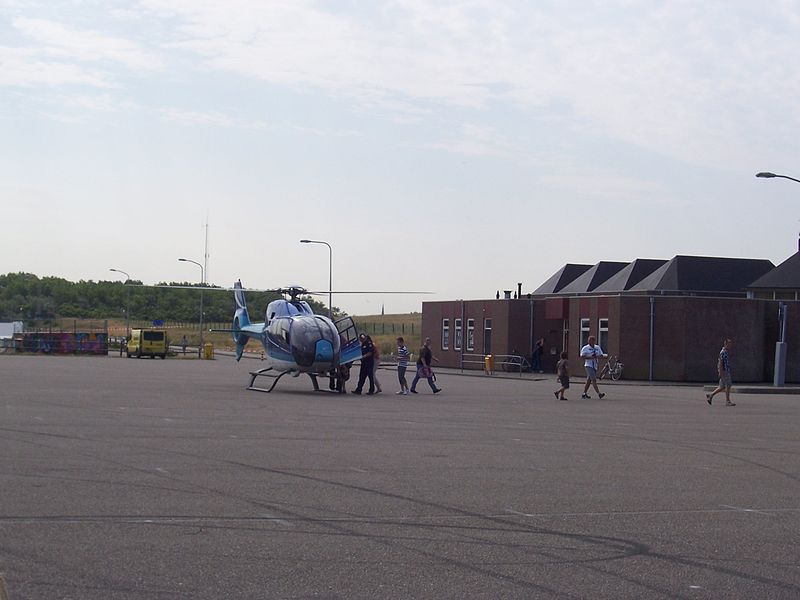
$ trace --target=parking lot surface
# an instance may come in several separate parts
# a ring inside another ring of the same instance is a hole
[[[373,396],[313,393],[308,377],[284,377],[271,395],[247,391],[248,373],[259,361],[141,360],[117,358],[2,356],[0,366],[0,564],[10,599],[322,598],[547,598],[793,599],[800,598],[800,397],[738,394],[735,408],[725,408],[723,399],[708,407],[701,388],[603,384],[606,399],[579,400],[582,388],[575,379],[566,403],[554,399],[555,378],[537,381],[439,374],[443,393],[433,396],[423,381],[418,396],[397,396],[393,371],[378,372],[385,393]]]

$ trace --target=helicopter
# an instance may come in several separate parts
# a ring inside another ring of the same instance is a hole
[[[351,317],[344,317],[335,321],[323,315],[315,314],[307,302],[298,298],[303,295],[316,293],[299,286],[291,286],[270,291],[288,295],[289,299],[278,299],[270,302],[267,308],[264,322],[251,322],[241,280],[237,280],[233,287],[236,308],[231,329],[214,331],[230,331],[236,346],[235,355],[239,362],[249,339],[258,339],[263,346],[265,359],[269,366],[250,372],[251,378],[247,390],[271,392],[284,375],[291,374],[296,377],[304,373],[310,377],[315,391],[319,391],[318,376],[327,377],[341,365],[349,364],[362,357],[361,346],[357,329]],[[261,377],[270,377],[274,380],[268,388],[256,386],[256,380]]]

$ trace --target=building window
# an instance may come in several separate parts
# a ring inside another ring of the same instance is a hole
[[[600,318],[598,322],[598,326],[599,336],[598,343],[601,348],[604,352],[608,352],[608,325],[609,321],[608,318]]]
[[[450,334],[449,319],[442,319],[442,350],[449,350],[449,338]]]
[[[486,355],[491,354],[491,349],[492,319],[487,317],[484,321],[484,339],[483,354]]]
[[[462,319],[458,318],[459,319],[455,319],[455,331],[454,350],[460,351],[462,348]]]
[[[581,323],[580,346],[581,348],[587,344],[590,333],[590,319],[586,318],[582,318]]]
[[[475,323],[474,319],[467,319],[467,351],[474,351],[474,335]]]

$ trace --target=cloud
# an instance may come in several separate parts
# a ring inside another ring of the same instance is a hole
[[[376,3],[321,3],[309,0],[253,3],[249,0],[144,0],[123,9],[107,12],[88,29],[49,18],[18,16],[11,21],[15,30],[36,45],[1,49],[0,85],[70,84],[106,86],[121,82],[120,68],[150,76],[179,74],[182,80],[229,74],[313,96],[322,95],[361,110],[382,112],[396,123],[411,127],[446,119],[451,111],[464,111],[466,120],[509,137],[516,127],[511,123],[485,125],[487,115],[509,112],[532,129],[562,127],[564,135],[605,137],[664,156],[721,168],[741,168],[757,152],[768,162],[795,149],[792,132],[800,123],[794,104],[800,93],[800,82],[788,57],[800,54],[800,7],[787,0],[756,7],[742,0],[703,2],[639,3],[626,0],[575,4],[550,1],[508,4],[477,0],[431,3],[426,0],[393,0]],[[437,142],[432,147],[470,154],[507,152],[506,141],[482,140],[478,132],[461,131]],[[221,125],[227,120],[204,107],[190,107],[181,118]],[[555,121],[549,116],[554,106],[563,107],[564,118]],[[107,34],[107,30],[124,26],[125,35]],[[779,119],[782,130],[765,133]]]
[[[350,6],[299,1],[255,4],[242,0],[221,3],[193,0],[144,0],[143,7],[176,23],[170,47],[199,57],[202,68],[238,74],[285,87],[349,99],[358,105],[394,110],[403,106],[430,111],[451,108],[486,111],[507,105],[535,120],[541,108],[556,103],[567,106],[573,118],[571,125],[590,134],[603,135],[670,156],[718,166],[748,160],[738,147],[760,143],[759,128],[774,113],[794,115],[793,103],[800,89],[786,57],[798,55],[800,43],[791,23],[798,23],[798,8],[790,1],[754,9],[746,2],[669,3],[660,5],[626,2],[570,4],[542,2],[509,6],[481,0],[431,4],[422,0]],[[763,151],[775,153],[764,141]],[[464,152],[478,149],[466,143]]]
[[[40,56],[39,52],[28,49],[8,47],[0,47],[0,86],[32,87],[37,86],[83,85],[97,87],[107,87],[111,85],[107,79],[106,75],[96,70],[88,69],[74,64],[44,60]]]
[[[120,64],[132,70],[156,70],[164,67],[164,63],[156,53],[144,49],[140,44],[124,38],[105,35],[94,30],[73,28],[51,20],[17,17],[12,21],[15,28],[38,43],[41,53],[61,59],[74,60],[81,62],[96,62],[107,61]]]
[[[464,123],[461,127],[460,136],[431,144],[428,146],[451,152],[473,156],[504,156],[509,157],[518,156],[519,149],[515,148],[514,144],[494,128]]]
[[[225,127],[236,127],[254,130],[266,131],[272,128],[269,125],[260,121],[250,121],[238,118],[219,112],[203,112],[172,108],[165,108],[158,111],[161,117],[167,120],[187,123]]]

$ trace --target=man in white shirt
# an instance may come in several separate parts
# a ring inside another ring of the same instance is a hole
[[[595,336],[588,337],[588,344],[581,349],[580,356],[585,359],[584,365],[587,375],[587,380],[585,384],[584,391],[581,397],[583,399],[591,399],[587,393],[590,386],[593,386],[598,395],[599,399],[604,398],[605,394],[600,392],[597,383],[597,372],[599,368],[599,358],[605,356],[602,349],[597,345]]]

